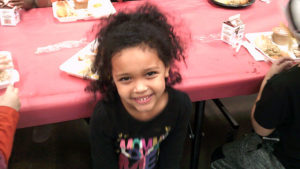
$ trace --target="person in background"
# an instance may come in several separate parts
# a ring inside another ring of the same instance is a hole
[[[6,90],[4,94],[0,97],[0,169],[7,169],[8,162],[10,157],[13,144],[13,140],[19,117],[19,113],[18,112],[21,106],[20,101],[18,95],[18,89],[13,87],[12,85],[9,85]],[[0,71],[2,71],[8,68],[7,59],[1,56],[0,59]]]
[[[51,0],[34,0],[34,6],[39,8],[50,7],[52,6],[52,4]]]
[[[300,92],[300,64],[295,62],[290,58],[281,58],[273,63],[270,69],[266,75],[262,83],[255,103],[251,112],[251,121],[255,133],[249,135],[241,139],[224,145],[224,146],[217,148],[212,156],[211,169],[246,169],[250,168],[265,169],[300,169]],[[287,17],[291,31],[299,43],[300,41],[300,0],[290,0],[287,6]]]
[[[34,1],[32,0],[0,0],[0,8],[12,8],[16,7],[18,8],[22,8],[26,10],[31,9],[34,5]]]
[[[187,132],[188,121],[192,111],[192,104],[187,94],[183,92],[173,89],[172,85],[181,81],[181,77],[174,64],[175,61],[184,61],[185,57],[182,43],[179,38],[175,33],[173,27],[167,22],[167,18],[154,6],[147,3],[133,11],[120,12],[107,18],[102,19],[97,39],[99,45],[93,67],[93,72],[97,72],[100,78],[92,83],[87,89],[95,93],[100,92],[103,98],[96,105],[90,121],[91,129],[91,143],[92,163],[93,169],[112,169],[135,168],[144,169],[148,168],[163,169],[179,169],[183,150],[184,142]]]
[[[52,5],[52,4],[51,0],[0,0],[0,8],[13,8],[15,7],[20,8],[24,8],[22,9],[28,10],[32,8],[38,7],[42,8],[45,7],[51,7]]]
[[[39,7],[51,7],[52,5],[51,0],[0,0],[0,8],[14,8],[14,7],[23,9],[28,10],[32,8]],[[34,127],[33,132],[32,138],[34,142],[39,143],[41,143],[47,140],[51,136],[51,132],[53,127],[52,125],[43,125],[45,126],[40,126]]]

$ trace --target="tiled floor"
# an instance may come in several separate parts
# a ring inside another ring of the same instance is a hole
[[[32,134],[33,128],[18,129],[15,136],[15,140],[13,152],[11,157],[9,169],[87,169],[91,168],[90,161],[89,141],[88,139],[89,131],[88,126],[85,120],[76,120],[62,123],[54,124],[51,137],[46,141],[42,143],[34,143],[32,140]],[[233,131],[233,130],[212,101],[207,101],[206,104],[203,133],[204,131],[204,137],[202,138],[201,149],[199,160],[199,169],[207,169],[210,158],[210,155],[216,147],[226,142],[233,132],[234,136],[239,137],[246,133],[251,131],[250,118],[250,110],[257,95],[251,95],[249,96],[243,96],[221,99],[224,104],[231,113],[234,118],[239,122],[240,126],[239,130]],[[190,140],[187,138],[184,154],[182,161],[182,169],[189,169],[190,147]]]

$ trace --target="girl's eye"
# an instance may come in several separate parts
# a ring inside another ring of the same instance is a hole
[[[128,77],[123,77],[118,80],[120,81],[122,82],[123,80],[125,82],[130,80],[132,78]]]
[[[147,72],[146,75],[146,76],[150,76],[150,77],[155,75],[159,72],[152,71],[151,72]]]

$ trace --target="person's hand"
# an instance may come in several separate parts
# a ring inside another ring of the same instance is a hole
[[[19,110],[21,106],[21,105],[18,94],[18,88],[15,88],[11,85],[10,84],[7,88],[5,93],[1,96],[0,97],[0,106],[7,106],[12,108],[16,110],[16,111],[20,111]]]
[[[24,4],[24,0],[0,0],[0,7],[2,8],[6,7],[11,8],[17,7],[15,8],[22,8]]]
[[[12,62],[10,59],[3,55],[0,55],[0,72],[4,70],[12,67],[11,61]]]
[[[6,5],[5,4],[4,0],[0,0],[0,8],[2,8]]]
[[[266,75],[265,78],[267,80],[271,78],[272,76],[290,68],[294,65],[294,60],[290,58],[286,57],[282,57],[284,58],[281,58],[275,61],[272,65],[270,69]]]
[[[13,7],[22,8],[24,4],[24,0],[9,0],[7,4],[7,6],[13,8]]]

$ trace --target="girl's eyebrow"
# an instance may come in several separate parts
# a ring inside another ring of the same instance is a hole
[[[131,75],[128,73],[119,73],[121,74],[116,74],[116,77],[120,77],[129,76]]]
[[[160,68],[161,67],[154,65],[156,66],[149,67],[143,70],[146,72],[151,70],[155,70]]]
[[[143,70],[143,72],[146,72],[156,70],[160,68],[161,67],[154,65],[156,66],[152,66],[151,68],[151,66]],[[116,74],[116,77],[120,77],[129,76],[132,74],[128,73],[118,73],[120,74]]]

